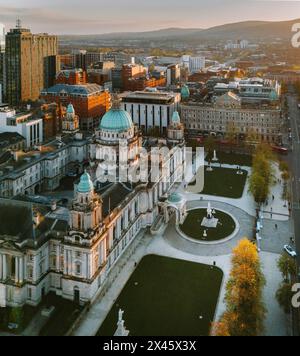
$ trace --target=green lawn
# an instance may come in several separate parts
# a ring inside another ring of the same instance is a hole
[[[26,328],[29,323],[34,316],[37,310],[35,307],[30,307],[32,306],[24,305],[26,306],[11,308],[13,307],[0,308],[0,331],[10,332],[15,333],[19,333]],[[18,325],[19,326],[17,330],[9,330],[8,328],[8,324],[10,323],[14,323]]]
[[[46,298],[45,304],[50,305],[55,305],[55,311],[48,321],[44,326],[40,332],[41,336],[64,336],[73,324],[79,315],[83,308],[77,304],[71,301],[62,298],[50,293]]]
[[[226,197],[237,199],[242,198],[247,179],[248,173],[247,171],[243,170],[244,175],[237,175],[237,169],[217,168],[213,168],[213,172],[207,172],[205,166],[205,175],[204,188],[202,192],[198,192],[201,194]]]
[[[236,226],[234,220],[228,215],[220,211],[216,211],[214,215],[219,221],[217,228],[206,228],[201,226],[203,218],[207,216],[207,209],[196,209],[188,212],[188,215],[184,222],[180,227],[180,228],[184,234],[192,238],[197,240],[208,241],[215,241],[223,239],[231,235],[234,231]],[[207,237],[203,237],[204,230],[208,231],[207,232]]]
[[[116,332],[119,307],[124,311],[125,326],[130,332],[130,336],[194,336],[209,335],[210,327],[213,320],[222,281],[223,274],[221,270],[215,267],[203,265],[185,261],[151,255],[143,259],[125,286],[98,332],[98,335],[111,336]]]
[[[251,167],[252,165],[252,155],[239,154],[235,153],[231,153],[221,152],[217,151],[217,158],[219,159],[218,163],[240,166],[246,166]],[[206,160],[210,160],[214,157],[212,153],[207,155]]]

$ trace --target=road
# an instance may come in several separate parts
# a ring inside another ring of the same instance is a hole
[[[300,111],[298,108],[298,101],[296,96],[291,89],[291,90],[287,97],[289,110],[290,123],[292,131],[293,138],[292,139],[292,152],[289,154],[288,159],[292,173],[292,204],[293,214],[295,229],[295,235],[296,249],[298,256],[298,265],[300,268],[300,134]]]

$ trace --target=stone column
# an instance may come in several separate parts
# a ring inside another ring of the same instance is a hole
[[[64,252],[64,274],[66,274],[67,276],[68,272],[68,250],[65,249]]]
[[[3,265],[2,274],[3,280],[6,280],[7,276],[7,272],[6,259],[7,259],[5,253],[3,256],[2,254],[2,259]]]
[[[73,271],[73,267],[72,269],[73,265],[72,256],[72,251],[68,251],[68,256],[69,254],[68,258],[68,262],[69,270],[68,274],[71,275],[72,275]]]
[[[3,259],[2,254],[0,254],[0,280],[4,279],[3,278],[3,263],[2,259],[2,257]]]
[[[60,272],[58,271],[60,271],[60,247],[61,246],[57,245],[56,250],[56,271]]]
[[[17,257],[15,257],[15,282],[18,283],[19,281],[19,258]]]
[[[23,257],[20,257],[19,260],[20,273],[19,274],[19,282],[22,283],[23,283],[24,276],[23,275]]]

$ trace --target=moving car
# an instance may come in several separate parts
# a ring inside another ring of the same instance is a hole
[[[295,257],[297,257],[297,253],[295,252],[291,246],[287,245],[286,246],[285,244],[284,249],[290,256],[294,258]]]

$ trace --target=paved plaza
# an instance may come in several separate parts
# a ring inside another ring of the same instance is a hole
[[[172,219],[160,236],[153,237],[146,232],[141,234],[137,243],[133,250],[122,256],[116,267],[117,271],[108,283],[105,293],[100,295],[95,301],[90,310],[85,316],[79,327],[75,330],[74,335],[95,335],[121,291],[126,284],[137,265],[145,255],[153,254],[211,265],[215,264],[223,270],[224,276],[222,287],[216,312],[215,321],[219,318],[225,310],[224,300],[226,284],[228,280],[231,267],[231,254],[232,250],[242,238],[247,237],[251,239],[254,235],[254,228],[256,209],[256,205],[248,191],[248,182],[246,185],[242,199],[232,199],[208,196],[186,192],[184,183],[177,189],[187,200],[187,209],[207,208],[209,201],[213,208],[223,210],[234,216],[239,224],[239,228],[235,235],[229,241],[219,241],[211,245],[202,244],[184,239],[178,232]],[[264,293],[264,301],[267,307],[266,327],[265,334],[270,335],[284,336],[290,334],[290,320],[284,313],[275,299],[276,290],[283,279],[277,267],[277,263],[283,248],[293,234],[292,223],[289,219],[288,210],[281,198],[282,187],[279,181],[279,171],[276,169],[276,183],[272,190],[273,197],[264,210],[273,212],[272,217],[265,212],[264,226],[262,232],[262,249],[260,256],[267,283]],[[251,174],[251,168],[243,167]]]

